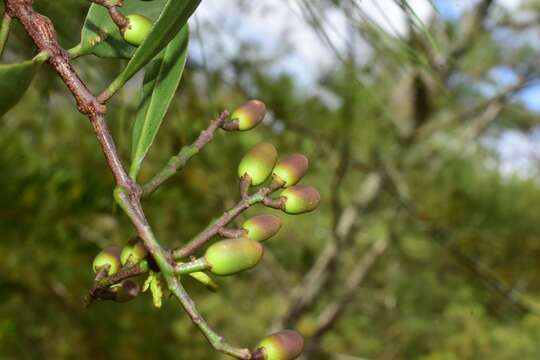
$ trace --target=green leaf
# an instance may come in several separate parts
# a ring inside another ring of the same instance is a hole
[[[163,11],[158,19],[155,23],[151,32],[142,44],[138,47],[133,56],[124,69],[110,85],[105,92],[107,99],[115,93],[136,73],[156,56],[178,33],[184,26],[199,4],[201,0],[168,0]]]
[[[10,109],[19,102],[30,85],[35,74],[41,63],[40,61],[30,60],[21,63],[0,65],[0,116],[2,116]]]
[[[139,171],[142,163],[155,138],[180,82],[187,58],[189,34],[187,23],[182,30],[156,58],[147,66],[143,86],[143,95],[142,99],[133,129],[132,142],[132,161],[130,170],[130,174],[134,179]]]
[[[137,48],[124,41],[120,32],[116,24],[112,21],[106,8],[96,4],[92,4],[89,9],[81,34],[81,40],[79,46],[79,55],[92,54],[104,58],[131,58]],[[125,2],[121,9],[122,13],[126,15],[133,14],[140,14],[149,18],[153,21],[157,19],[166,2],[165,0],[156,0],[151,2],[136,0],[130,0]]]
[[[149,288],[152,294],[153,302],[155,307],[160,308],[162,304],[163,292],[159,273],[154,272],[150,271],[148,276],[143,286],[142,292],[146,292]]]

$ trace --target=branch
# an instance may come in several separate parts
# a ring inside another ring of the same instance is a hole
[[[262,188],[252,195],[239,201],[236,205],[227,211],[187,244],[180,248],[173,251],[173,259],[179,259],[186,258],[194,253],[203,246],[215,236],[219,234],[225,226],[246,210],[255,204],[263,202],[270,195],[282,187],[283,183],[279,182],[273,181],[270,186]]]
[[[342,292],[336,300],[326,306],[319,317],[316,329],[312,336],[315,341],[323,336],[326,332],[332,328],[342,315],[347,306],[354,298],[357,293],[358,288],[363,282],[380,257],[384,254],[388,247],[388,241],[385,239],[381,239],[374,242],[369,250],[360,260],[356,266],[352,271],[348,279]]]
[[[131,221],[141,239],[153,258],[172,293],[176,296],[191,319],[200,329],[215,349],[240,359],[253,359],[250,350],[236,348],[229,345],[217,334],[211,329],[196,309],[194,304],[175,275],[174,269],[176,265],[165,250],[158,243],[145,217],[140,201],[142,194],[142,190],[126,173],[111,135],[104,118],[106,106],[97,99],[88,89],[71,66],[68,53],[58,44],[56,32],[50,19],[36,12],[33,8],[33,0],[5,0],[6,13],[10,16],[19,20],[40,51],[45,52],[49,55],[48,62],[62,79],[76,99],[78,110],[87,116],[92,124],[116,183],[114,194],[115,200],[124,211]]]
[[[110,16],[113,21],[117,26],[120,32],[122,33],[126,30],[129,25],[129,21],[118,9],[119,6],[122,6],[122,0],[89,0],[96,4],[100,5],[104,7],[108,10]]]
[[[524,88],[531,80],[526,77],[522,77],[517,83],[509,87],[498,94],[487,102],[485,110],[465,129],[464,136],[465,141],[471,141],[476,139],[494,122],[495,122],[506,106],[509,98]]]
[[[451,51],[448,59],[454,63],[462,57],[470,47],[471,44],[482,27],[484,21],[487,17],[491,8],[494,4],[494,0],[481,0],[471,15],[465,20],[469,22],[465,24],[465,34]]]
[[[451,254],[474,275],[480,279],[486,286],[500,295],[505,300],[516,308],[521,312],[527,314],[527,313],[538,314],[538,312],[528,304],[524,300],[521,295],[515,290],[501,282],[486,269],[482,268],[478,263],[463,252],[455,245],[450,244],[449,247]]]
[[[315,302],[318,297],[325,289],[325,285],[335,272],[337,262],[342,252],[351,245],[360,227],[360,215],[366,213],[375,203],[380,193],[382,186],[381,176],[377,173],[371,173],[359,188],[358,193],[350,205],[342,212],[339,220],[334,230],[334,236],[333,241],[329,242],[315,263],[304,278],[301,284],[292,291],[292,300],[289,305],[286,313],[282,318],[280,326],[287,327],[293,326],[300,318]]]
[[[102,295],[108,292],[111,285],[117,284],[121,282],[126,279],[140,275],[145,273],[146,271],[137,264],[129,267],[124,267],[118,272],[95,283],[93,287],[89,290],[89,294],[87,296],[85,300],[85,307],[90,306],[95,300],[104,298]]]
[[[177,155],[172,157],[164,167],[147,183],[143,187],[143,196],[146,196],[152,193],[167,180],[173,176],[178,171],[184,168],[188,161],[194,156],[199,153],[203,147],[213,140],[214,135],[216,131],[224,126],[226,120],[229,116],[229,112],[223,111],[218,118],[211,122],[210,126],[206,130],[202,131],[197,140],[193,144],[183,147]]]

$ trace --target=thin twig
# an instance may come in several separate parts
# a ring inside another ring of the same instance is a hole
[[[129,26],[129,22],[127,18],[119,11],[118,7],[122,5],[122,0],[89,0],[96,4],[100,5],[104,7],[108,10],[110,16],[113,21],[118,27],[119,31],[123,33],[127,28]]]
[[[194,254],[197,250],[203,246],[215,236],[218,235],[221,230],[243,212],[255,204],[263,202],[268,196],[282,187],[283,183],[275,181],[267,187],[263,187],[254,194],[245,199],[241,200],[233,207],[227,211],[218,219],[211,224],[204,230],[187,244],[180,248],[173,251],[173,259],[182,259]]]
[[[142,192],[139,186],[130,178],[126,172],[104,118],[106,106],[95,97],[81,80],[71,65],[69,55],[58,43],[56,32],[50,19],[36,12],[33,8],[33,0],[5,0],[6,13],[11,17],[19,19],[39,50],[49,55],[48,62],[62,79],[76,99],[78,110],[87,116],[92,124],[116,183],[114,195],[116,201],[130,219],[139,236],[155,261],[170,290],[180,301],[185,311],[204,334],[215,349],[240,359],[251,359],[252,355],[249,350],[236,348],[225,343],[221,337],[213,331],[197,311],[193,302],[183,288],[176,276],[174,269],[176,265],[165,250],[158,243],[145,217],[140,201]],[[199,146],[201,142],[197,142],[195,146]]]
[[[146,196],[152,193],[167,180],[173,176],[177,171],[181,170],[192,157],[199,153],[200,150],[212,140],[216,131],[221,128],[229,116],[229,112],[223,111],[218,118],[211,122],[208,128],[202,132],[193,144],[183,147],[177,155],[173,156],[161,170],[149,181],[143,186],[143,196]]]

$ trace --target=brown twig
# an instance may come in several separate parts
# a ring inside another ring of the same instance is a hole
[[[107,8],[110,16],[113,21],[117,26],[120,32],[124,32],[127,28],[129,26],[129,22],[127,18],[119,11],[118,7],[122,5],[122,0],[89,0],[92,2]]]
[[[49,55],[48,62],[62,79],[75,98],[79,111],[87,116],[92,124],[116,184],[114,195],[116,201],[130,219],[137,232],[156,263],[170,290],[177,298],[186,312],[216,350],[223,352],[239,359],[251,359],[253,354],[247,349],[242,349],[234,347],[225,342],[221,336],[213,331],[199,313],[191,299],[175,275],[175,263],[157,241],[146,219],[140,201],[142,194],[142,189],[130,178],[126,172],[104,118],[106,108],[88,89],[71,66],[67,52],[58,45],[56,32],[50,19],[36,12],[33,8],[33,0],[5,0],[6,11],[9,16],[20,21],[40,51],[45,52]],[[202,135],[194,146],[198,149],[212,138],[213,130],[207,135]]]
[[[177,155],[173,156],[161,170],[149,181],[143,186],[143,197],[152,193],[167,180],[173,176],[178,171],[183,168],[190,159],[197,154],[205,146],[212,141],[215,133],[220,128],[222,128],[229,115],[229,111],[223,111],[218,117],[218,118],[212,121],[207,129],[203,130],[197,139],[193,144],[183,147]]]
[[[274,181],[267,187],[263,187],[254,194],[245,199],[240,200],[236,205],[227,211],[218,219],[208,226],[207,228],[194,238],[187,244],[180,248],[173,251],[173,259],[182,259],[192,255],[221,231],[222,231],[224,227],[232,221],[239,215],[252,206],[257,203],[263,202],[267,196],[273,193],[283,186],[282,182]]]

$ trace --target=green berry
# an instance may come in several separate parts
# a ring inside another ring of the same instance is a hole
[[[244,131],[249,130],[253,128],[259,124],[264,118],[266,113],[266,107],[264,103],[258,100],[250,100],[241,106],[232,113],[231,118],[238,121],[238,130]]]
[[[137,264],[147,256],[148,252],[142,240],[138,237],[137,237],[130,240],[127,245],[126,244],[123,248],[120,256],[121,264],[125,266],[128,262],[131,264]]]
[[[139,46],[146,38],[151,31],[153,26],[152,22],[144,16],[136,14],[131,14],[126,17],[128,21],[128,25],[122,34],[125,41],[134,46]]]
[[[304,339],[298,332],[291,330],[282,330],[267,337],[260,342],[258,349],[262,350],[264,360],[293,360],[300,356],[303,350],[304,344]]]
[[[211,267],[210,271],[214,274],[223,276],[235,274],[254,267],[261,259],[264,252],[264,248],[259,242],[246,238],[238,238],[236,239],[228,239],[219,241],[209,247],[205,254],[205,259]]]
[[[300,154],[293,154],[277,163],[273,171],[274,176],[278,177],[280,179],[285,183],[284,187],[289,187],[297,184],[306,173],[308,169],[309,165],[309,161],[304,155]]]
[[[246,237],[255,241],[262,242],[268,239],[273,236],[278,232],[281,227],[281,219],[275,215],[267,214],[262,214],[253,217],[247,220],[242,226],[247,232]]]
[[[257,145],[244,156],[239,165],[238,172],[240,178],[246,174],[251,178],[251,185],[256,186],[262,184],[268,177],[271,173],[277,159],[277,151],[273,145],[269,143],[262,143]]]
[[[106,269],[108,276],[115,274],[120,268],[120,251],[118,247],[114,246],[111,246],[104,249],[95,257],[92,265],[94,273],[97,273],[101,270]]]
[[[283,211],[290,214],[299,214],[309,212],[315,209],[318,205],[320,201],[320,195],[318,191],[312,186],[307,186],[298,185],[285,189],[281,194],[281,196],[284,200],[284,204]]]
[[[113,286],[111,289],[114,293],[114,301],[119,302],[127,302],[132,300],[137,297],[140,293],[140,288],[139,284],[135,281],[130,279],[126,279],[121,283]]]

